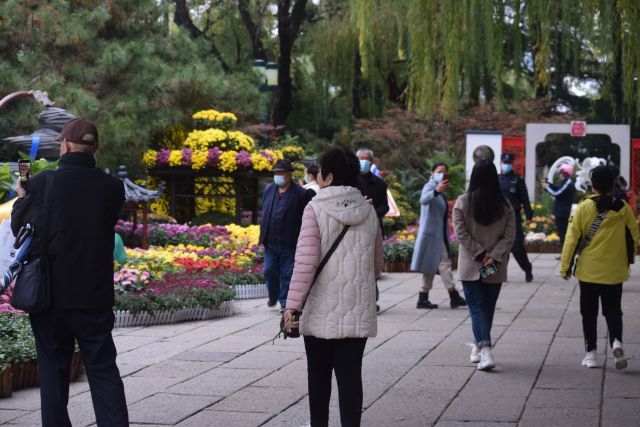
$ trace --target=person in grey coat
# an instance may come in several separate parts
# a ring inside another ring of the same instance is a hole
[[[452,268],[449,237],[448,206],[445,192],[449,186],[448,169],[444,163],[436,163],[432,170],[432,177],[424,186],[420,197],[421,210],[419,230],[415,244],[411,265],[411,270],[423,273],[422,287],[419,293],[417,308],[433,309],[439,306],[430,302],[429,293],[432,288],[436,272],[440,274],[444,285],[449,292],[451,309],[461,306],[466,306],[466,302],[460,295],[456,289],[452,273]]]
[[[515,238],[516,222],[514,211],[511,205],[501,192],[496,168],[492,162],[480,161],[474,165],[467,192],[458,198],[453,209],[453,219],[454,229],[460,245],[458,274],[458,279],[462,281],[464,293],[468,304],[472,325],[472,329],[475,341],[472,345],[470,361],[477,364],[478,370],[492,370],[495,364],[491,350],[491,330],[497,301],[502,283],[506,281],[509,256]]]

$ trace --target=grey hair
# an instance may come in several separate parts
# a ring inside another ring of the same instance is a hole
[[[365,154],[369,155],[372,159],[374,157],[374,153],[371,149],[362,147],[364,148],[359,148],[356,153],[356,155]]]

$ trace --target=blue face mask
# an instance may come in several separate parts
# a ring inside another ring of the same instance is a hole
[[[371,166],[371,162],[367,160],[361,160],[363,159],[359,160],[360,164],[360,172],[364,174],[370,172]]]
[[[284,176],[280,175],[274,175],[273,179],[275,184],[280,187],[284,185],[286,181]]]
[[[433,173],[433,178],[436,183],[440,183],[443,179],[444,175],[443,173],[435,173],[434,175]]]
[[[502,164],[502,169],[503,173],[510,173],[513,169],[512,165],[510,164]]]

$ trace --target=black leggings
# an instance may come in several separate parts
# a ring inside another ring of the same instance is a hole
[[[595,284],[580,281],[580,311],[582,316],[583,330],[584,334],[586,351],[596,350],[597,346],[597,321],[599,306],[599,299],[602,303],[602,311],[608,327],[610,345],[612,346],[615,339],[622,341],[623,324],[622,319],[623,314],[621,308],[622,284],[611,285]]]
[[[310,413],[312,427],[321,427],[328,426],[329,420],[329,409],[332,381],[332,371],[335,370],[338,388],[341,425],[345,427],[355,427],[360,425],[363,397],[361,369],[363,355],[367,338],[322,339],[311,336],[305,336],[304,340],[307,358]]]

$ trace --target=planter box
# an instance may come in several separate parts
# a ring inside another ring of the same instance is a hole
[[[0,398],[6,398],[12,396],[12,391],[39,385],[37,360],[27,360],[25,361],[17,361],[11,364],[6,365],[0,369]],[[73,356],[71,363],[70,377],[73,382],[82,372],[84,367],[79,352],[75,352]]]
[[[268,291],[266,284],[246,284],[242,285],[237,285],[233,287],[235,292],[235,299],[240,300],[246,299],[269,298]]]
[[[227,301],[212,309],[199,307],[189,308],[173,311],[164,311],[151,314],[147,312],[143,312],[132,314],[128,311],[115,311],[115,328],[122,327],[128,327],[158,325],[177,323],[182,321],[203,320],[233,316],[233,307],[231,301]]]
[[[537,243],[539,242],[531,242],[524,245],[526,252],[531,253],[562,253],[562,246],[558,243],[556,244],[543,242]]]
[[[384,263],[384,267],[383,271],[388,272],[409,272],[410,270],[410,262],[403,261],[399,262],[393,262],[385,261]]]

